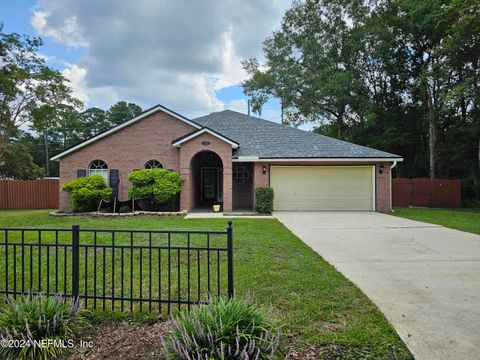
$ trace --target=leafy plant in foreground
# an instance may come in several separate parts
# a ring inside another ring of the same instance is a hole
[[[43,295],[30,295],[23,297],[20,301],[9,297],[7,306],[0,311],[0,339],[1,343],[16,342],[13,346],[0,346],[0,358],[6,360],[19,360],[55,359],[65,348],[69,347],[68,340],[72,340],[74,334],[82,328],[87,325],[87,321],[79,314],[78,302],[70,301],[65,302],[63,297],[47,297]],[[18,346],[20,344],[25,346]]]
[[[230,299],[218,298],[212,300],[209,304],[196,306],[189,311],[182,312],[176,317],[172,317],[170,333],[166,340],[162,338],[162,342],[171,359],[182,359],[186,360],[207,359],[237,360],[256,359],[272,359],[279,345],[280,333],[268,313],[254,304],[252,299],[234,298]]]

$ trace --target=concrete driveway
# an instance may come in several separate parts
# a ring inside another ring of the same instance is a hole
[[[364,291],[386,316],[417,359],[480,359],[480,236],[438,226],[371,212],[280,212],[274,214],[283,224]]]

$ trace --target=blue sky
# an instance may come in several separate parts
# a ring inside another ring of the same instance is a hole
[[[39,52],[46,57],[47,64],[62,71],[70,81],[74,94],[88,106],[98,106],[104,108],[119,100],[135,102],[146,108],[159,103],[190,117],[198,116],[227,108],[247,113],[246,99],[239,84],[246,76],[239,63],[244,59],[262,56],[262,41],[279,27],[282,15],[289,5],[291,0],[272,1],[268,0],[225,0],[220,3],[215,0],[204,0],[201,4],[188,0],[178,0],[174,3],[164,0],[115,1],[111,0],[19,0],[2,2],[2,18],[6,32],[16,32],[42,37],[44,44]],[[274,121],[280,121],[280,108],[277,100],[273,99],[263,108],[262,117]]]

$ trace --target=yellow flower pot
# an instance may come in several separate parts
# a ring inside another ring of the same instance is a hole
[[[219,212],[220,210],[220,205],[216,204],[214,205],[213,206],[213,211],[215,212]]]

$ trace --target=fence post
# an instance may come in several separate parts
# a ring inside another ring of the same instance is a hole
[[[79,225],[73,225],[72,228],[72,294],[74,302],[78,301],[79,291],[79,255],[80,251],[79,246],[79,232],[80,228]]]
[[[230,221],[228,222],[227,235],[227,246],[228,268],[228,297],[230,298],[234,296],[234,267],[233,244],[233,233],[232,222]]]

